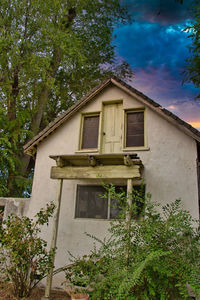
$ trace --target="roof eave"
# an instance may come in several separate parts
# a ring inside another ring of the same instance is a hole
[[[145,95],[114,76],[105,80],[99,85],[89,92],[86,96],[76,103],[66,111],[62,115],[58,117],[53,121],[44,129],[37,135],[27,143],[23,147],[25,153],[29,155],[34,155],[37,150],[36,149],[38,144],[58,127],[62,124],[87,103],[91,100],[100,92],[111,83],[117,86],[124,91],[130,95],[133,96],[145,105],[158,113],[158,114],[178,128],[186,134],[190,136],[197,141],[200,142],[200,132],[187,123],[182,120],[172,113],[161,106],[156,102],[149,98]]]
[[[93,98],[102,90],[108,85],[111,83],[111,78],[104,80],[99,86],[98,86],[91,91],[82,99],[71,107],[60,116],[58,117],[45,128],[37,135],[27,143],[23,146],[23,149],[26,154],[31,155],[32,148],[38,145],[41,140],[42,140],[50,134],[58,127],[62,124],[68,119],[83,106],[87,103]]]
[[[168,110],[164,108],[154,101],[135,89],[131,87],[131,88],[125,84],[126,83],[122,84],[121,83],[117,81],[119,80],[111,79],[112,83],[124,90],[125,92],[134,97],[145,105],[158,113],[158,114],[171,123],[176,127],[183,131],[188,135],[195,139],[196,141],[200,142],[200,132],[189,124],[184,121],[178,117]],[[191,131],[196,131],[196,133],[195,133]]]

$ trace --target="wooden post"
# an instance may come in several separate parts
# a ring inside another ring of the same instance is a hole
[[[129,265],[129,261],[130,243],[130,231],[129,233],[131,223],[132,211],[132,189],[133,181],[132,179],[128,179],[127,182],[127,205],[126,216],[126,220],[127,238],[127,248],[126,253],[127,269]]]
[[[133,181],[132,179],[128,179],[127,182],[127,205],[128,207],[126,213],[126,218],[127,224],[130,222],[131,218],[131,214],[132,198],[132,191]]]
[[[55,249],[56,245],[58,229],[59,217],[60,211],[60,207],[62,191],[63,179],[58,179],[57,191],[56,198],[55,206],[56,206],[53,220],[53,224],[52,237],[50,249]],[[48,300],[50,296],[51,287],[52,283],[53,271],[53,267],[52,267],[47,275],[45,292],[45,296],[40,299],[43,300]],[[55,260],[55,253],[52,259],[53,259],[53,264]]]

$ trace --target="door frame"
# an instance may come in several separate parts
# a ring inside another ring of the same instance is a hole
[[[103,140],[104,132],[103,134],[104,124],[104,109],[106,105],[121,104],[122,104],[122,112],[124,116],[123,106],[123,99],[118,99],[116,100],[112,100],[102,101],[101,110],[102,114],[101,112],[101,121],[100,138],[100,149],[99,153],[104,153],[103,150]],[[122,143],[123,143],[124,135],[123,137],[124,133],[124,117],[123,115],[122,117],[122,121],[121,119],[122,125],[121,123],[122,127]],[[122,145],[122,149],[123,149],[123,144]],[[122,152],[124,151],[120,151]]]

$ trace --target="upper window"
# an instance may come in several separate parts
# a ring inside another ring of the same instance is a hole
[[[139,147],[144,146],[144,111],[127,111],[126,114],[126,147]]]
[[[99,114],[95,114],[97,115],[86,115],[83,117],[82,134],[81,149],[94,149],[98,148],[98,144],[99,128]]]

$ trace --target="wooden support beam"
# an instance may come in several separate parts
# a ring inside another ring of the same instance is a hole
[[[93,167],[97,165],[97,162],[94,156],[89,156],[88,159],[89,165]]]
[[[130,232],[131,221],[132,213],[132,196],[133,180],[129,178],[127,181],[127,202],[126,219],[126,226],[128,237],[127,242],[126,257],[127,269],[129,265],[130,247],[130,241],[131,237]]]
[[[59,220],[60,209],[61,197],[62,193],[63,179],[58,179],[57,193],[56,197],[54,217],[53,220],[53,224],[52,237],[50,249],[51,250],[56,248],[57,237]],[[52,267],[49,272],[47,276],[46,282],[45,295],[42,299],[43,300],[48,300],[50,296],[51,287],[52,283],[53,271],[53,267]],[[55,253],[52,259],[53,259],[53,263],[54,265],[55,257]]]
[[[128,166],[132,166],[133,164],[133,162],[130,156],[129,155],[125,155],[124,158],[124,165]]]
[[[137,179],[141,179],[140,168],[140,166],[138,165],[129,166],[129,167],[122,165],[108,165],[110,166],[106,166],[84,167],[75,167],[71,166],[61,167],[52,167],[51,170],[51,178],[54,179],[107,179],[130,179],[128,178]]]
[[[66,162],[62,159],[64,158],[62,158],[59,156],[58,158],[57,156],[56,163],[57,167],[62,167],[66,166]]]
[[[99,165],[99,166],[106,165],[126,165],[128,166],[138,164],[142,166],[142,162],[141,161],[137,156],[137,154],[126,152],[128,153],[116,154],[118,153],[104,154],[95,154],[97,153],[87,154],[85,153],[79,154],[54,155],[49,157],[53,159],[57,162],[57,166],[61,167],[68,166],[94,166],[92,167]]]
[[[132,195],[133,183],[132,179],[129,178],[127,181],[127,204],[126,219],[127,223],[129,223],[131,219],[131,215],[132,199]]]

